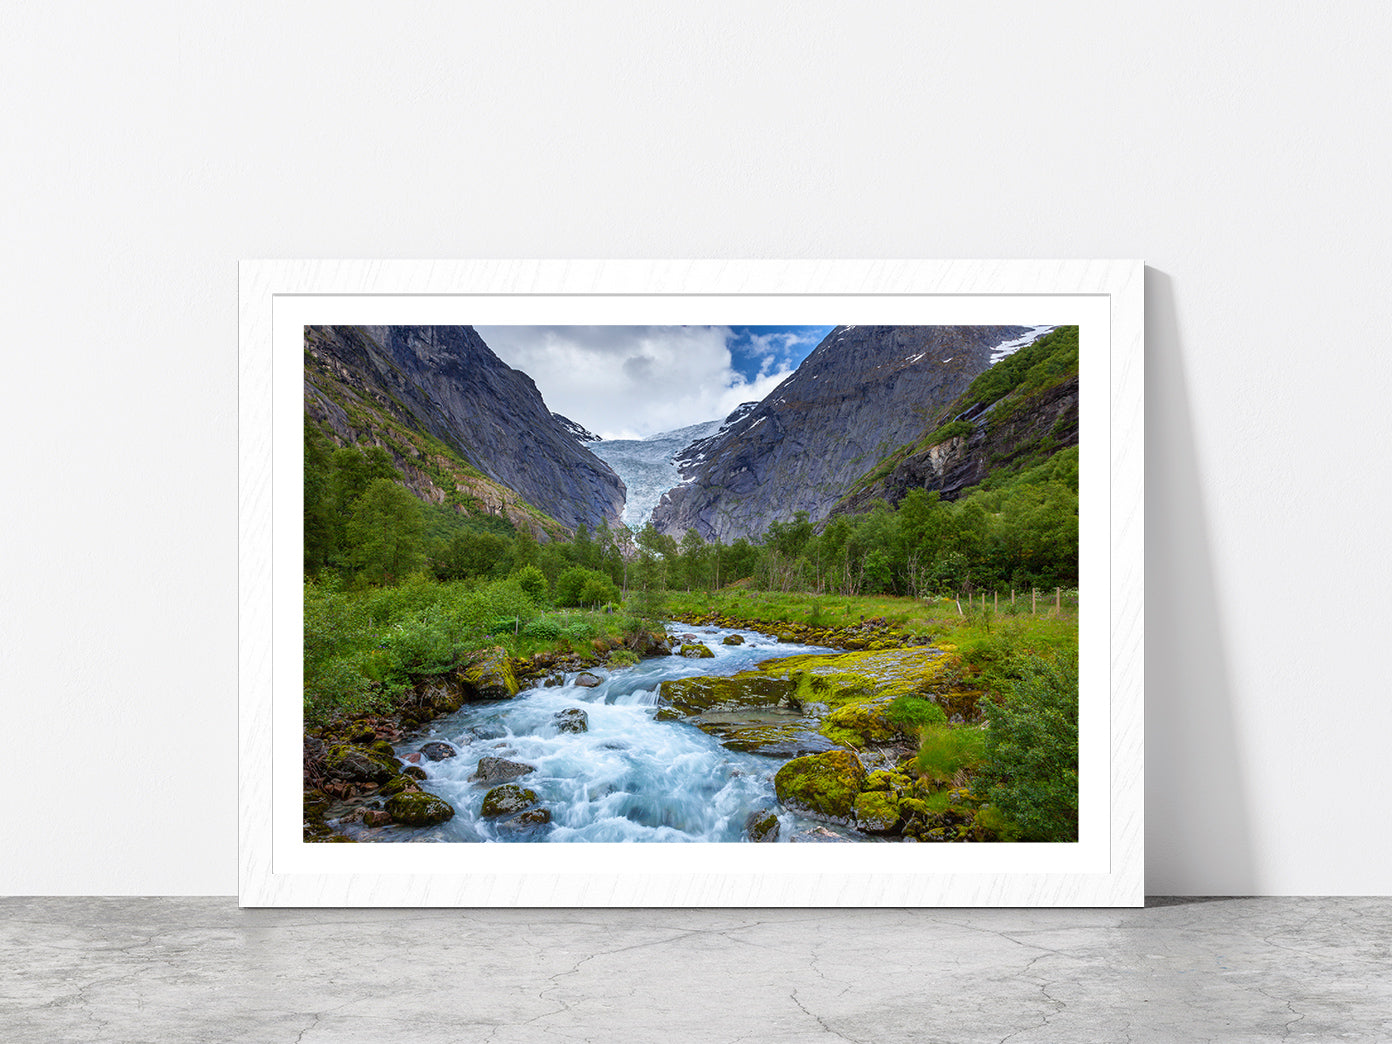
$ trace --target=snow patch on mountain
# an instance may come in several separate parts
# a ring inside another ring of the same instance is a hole
[[[1033,326],[1023,335],[1000,343],[991,350],[990,364],[994,365],[1022,348],[1031,344],[1040,337],[1057,328],[1052,325]]]

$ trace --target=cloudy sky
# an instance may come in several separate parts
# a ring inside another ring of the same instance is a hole
[[[725,416],[740,403],[761,399],[788,375],[833,327],[781,326],[477,326],[477,331],[500,359],[532,377],[551,411],[564,415],[605,438],[638,438]]]

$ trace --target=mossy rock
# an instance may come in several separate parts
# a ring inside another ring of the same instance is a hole
[[[858,795],[854,804],[855,819],[858,828],[869,833],[888,834],[894,831],[900,820],[900,810],[892,794],[881,791],[865,791]]]
[[[512,816],[525,810],[537,802],[537,795],[533,790],[513,784],[504,784],[488,791],[484,796],[481,813],[484,818],[496,818]]]
[[[746,672],[730,677],[698,677],[677,679],[662,682],[659,688],[660,698],[669,706],[686,715],[693,715],[712,710],[727,711],[774,707],[784,703],[795,691],[795,683],[788,679],[767,677],[756,672]]]
[[[868,774],[854,753],[844,750],[834,750],[824,753],[796,758],[783,765],[774,776],[775,790],[779,800],[786,806],[819,817],[848,824],[853,821],[856,799]]]
[[[382,796],[389,797],[408,791],[419,789],[417,780],[404,772],[383,785],[381,792]]]
[[[658,709],[654,716],[654,720],[659,721],[675,721],[680,720],[685,716],[679,711],[671,707],[663,707]]]
[[[844,705],[831,712],[824,721],[819,731],[835,742],[857,748],[863,748],[873,742],[886,742],[902,735],[899,727],[888,721],[883,714],[883,706],[863,702]]]
[[[775,812],[770,809],[752,811],[744,822],[744,832],[750,842],[776,842],[779,836],[780,824]]]
[[[519,687],[510,659],[503,647],[495,647],[479,653],[472,662],[458,673],[459,681],[474,698],[481,701],[511,699],[517,695]]]
[[[588,717],[586,711],[580,708],[567,708],[553,714],[553,720],[559,733],[583,733],[588,731]]]
[[[380,785],[395,777],[399,771],[396,759],[385,756],[367,748],[348,744],[335,744],[325,752],[324,765],[326,773],[334,778],[354,782],[366,782]]]
[[[372,744],[377,739],[375,728],[370,722],[355,722],[345,731],[344,738],[350,743],[365,746]]]
[[[722,639],[722,644],[728,646],[739,646],[744,644],[745,640],[742,635],[736,634],[731,634]]]
[[[701,643],[687,643],[682,645],[678,651],[679,655],[685,658],[713,658],[715,654],[709,647]]]
[[[436,762],[455,757],[458,753],[457,749],[451,744],[441,741],[431,741],[421,745],[420,753],[430,760]]]
[[[527,828],[549,824],[552,818],[549,809],[538,807],[529,809],[502,822],[501,826],[511,828]]]
[[[875,770],[869,774],[862,789],[866,791],[889,792],[896,789],[895,780],[895,775],[886,770]],[[906,777],[899,777],[905,780]]]
[[[402,774],[416,780],[425,780],[428,776],[426,771],[418,766],[414,765],[408,765],[401,770]]]
[[[420,791],[405,791],[390,798],[386,804],[386,809],[394,822],[416,827],[432,826],[450,820],[455,814],[454,807],[438,796]]]

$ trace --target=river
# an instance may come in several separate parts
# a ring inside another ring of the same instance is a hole
[[[733,751],[689,723],[657,719],[658,687],[663,680],[700,675],[731,675],[774,657],[831,650],[781,642],[753,631],[676,624],[667,626],[672,636],[693,635],[715,653],[714,658],[655,657],[628,668],[591,670],[602,683],[589,689],[576,684],[577,674],[565,675],[565,684],[526,689],[512,700],[466,705],[395,748],[399,757],[418,752],[425,742],[444,741],[458,748],[458,755],[434,762],[423,756],[418,763],[428,774],[421,787],[447,800],[457,810],[453,819],[432,828],[343,824],[344,832],[363,842],[735,842],[744,840],[745,821],[753,811],[775,810],[779,820],[779,840],[861,840],[864,836],[778,809],[772,776],[787,759]],[[532,766],[537,770],[513,782],[536,793],[539,805],[550,811],[550,823],[521,829],[481,817],[482,800],[491,785],[469,780],[483,757],[504,758]],[[557,713],[579,707],[589,720],[587,732],[566,732],[557,728]],[[722,645],[724,637],[738,633],[745,639],[744,645]]]

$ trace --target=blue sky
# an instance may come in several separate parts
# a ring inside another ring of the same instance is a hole
[[[787,377],[833,327],[783,326],[510,326],[477,326],[485,342],[505,363],[530,375],[550,408],[606,438],[638,438],[725,416],[743,402],[760,400]]]

